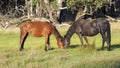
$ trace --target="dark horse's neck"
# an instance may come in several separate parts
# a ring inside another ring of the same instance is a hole
[[[70,41],[71,37],[75,32],[75,27],[73,26],[71,26],[68,30],[64,37],[67,41]]]

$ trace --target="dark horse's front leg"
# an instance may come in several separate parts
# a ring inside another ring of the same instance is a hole
[[[81,46],[83,46],[84,42],[83,44],[83,39],[81,34],[79,33],[80,32],[76,33],[79,37],[80,38]]]
[[[81,43],[82,47],[84,45],[83,41],[83,37],[86,42],[88,46],[89,44],[88,40],[86,36],[82,36],[81,33],[77,33],[78,37],[79,36]]]
[[[86,40],[87,45],[90,45],[86,36],[84,36],[85,42]]]
[[[20,49],[18,50],[22,51],[24,47],[24,43],[26,38],[28,35],[28,33],[26,32],[21,31],[20,42]]]

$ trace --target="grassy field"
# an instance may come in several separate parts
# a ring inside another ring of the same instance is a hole
[[[80,41],[77,35],[73,35],[73,36],[71,39],[71,44],[69,48],[67,49],[62,49],[58,48],[55,38],[52,35],[51,38],[51,47],[55,49],[46,52],[45,50],[44,52],[44,37],[38,38],[37,38],[30,36],[27,39],[25,43],[25,49],[21,52],[18,50],[20,45],[19,44],[19,28],[4,29],[0,29],[0,68],[120,68],[120,24],[116,23],[112,23],[114,24],[111,24],[112,30],[112,40],[111,44],[112,44],[113,51],[107,51],[106,44],[105,46],[105,50],[100,50],[102,41],[101,40],[101,36],[99,35],[92,37],[90,37],[88,38],[91,45],[87,47],[80,47]],[[60,33],[62,34],[62,36],[66,33],[67,29],[68,28],[62,27],[60,28],[58,28]]]

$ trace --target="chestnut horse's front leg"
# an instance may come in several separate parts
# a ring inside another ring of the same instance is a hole
[[[45,37],[45,51],[46,51],[51,49],[50,44],[50,35],[49,35]]]

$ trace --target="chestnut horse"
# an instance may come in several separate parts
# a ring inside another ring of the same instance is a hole
[[[83,46],[83,41],[82,37],[83,37],[88,45],[89,45],[88,41],[86,36],[90,36],[91,37],[97,35],[99,32],[101,34],[102,38],[102,48],[101,49],[105,48],[104,47],[104,43],[106,42],[108,46],[108,50],[111,50],[111,34],[109,21],[103,18],[99,18],[97,19],[92,21],[83,19],[79,19],[74,22],[68,30],[65,36],[64,37],[64,47],[67,48],[68,47],[70,43],[70,39],[75,32],[79,37],[81,41],[81,42]]]
[[[54,35],[55,39],[56,38],[58,46],[61,48],[63,48],[62,37],[54,26],[51,24],[53,22],[43,21],[37,21],[25,20],[23,21],[19,24],[21,33],[20,40],[20,50],[19,48],[20,51],[23,50],[24,46],[24,43],[28,35],[29,34],[35,37],[40,37],[44,36],[45,38],[45,49],[46,51],[50,49],[51,49],[50,44],[50,36],[51,34]]]

